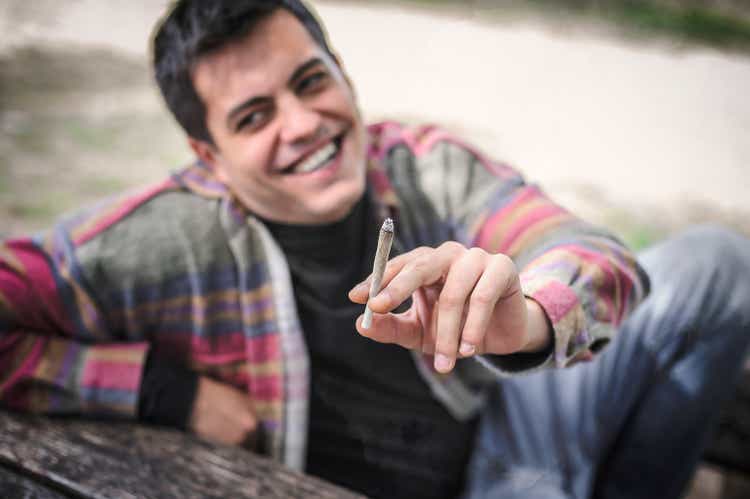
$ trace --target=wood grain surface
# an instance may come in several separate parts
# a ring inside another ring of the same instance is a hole
[[[35,497],[56,499],[61,497],[186,499],[193,498],[350,498],[363,497],[318,479],[291,471],[268,459],[255,455],[244,449],[210,444],[181,432],[120,422],[87,421],[24,415],[0,411],[0,497]]]

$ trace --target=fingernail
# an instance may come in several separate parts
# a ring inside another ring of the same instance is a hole
[[[459,352],[462,356],[470,356],[474,354],[476,350],[476,348],[474,345],[464,341],[462,341],[460,345]]]
[[[366,289],[367,283],[366,281],[363,281],[352,288],[351,292],[360,292]]]
[[[439,372],[445,373],[451,370],[453,366],[453,360],[446,356],[439,353],[435,355],[434,364],[435,369]]]

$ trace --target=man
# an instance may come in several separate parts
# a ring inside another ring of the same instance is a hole
[[[642,260],[655,277],[652,296],[626,320],[648,289],[646,274],[618,240],[570,215],[509,167],[495,162],[435,127],[407,128],[391,123],[364,127],[349,82],[313,15],[297,0],[203,2],[180,0],[158,28],[154,44],[155,75],[169,108],[185,131],[198,161],[160,184],[66,219],[45,235],[5,243],[0,270],[0,399],[6,407],[39,412],[124,417],[184,428],[212,441],[246,445],[294,467],[377,497],[486,497],[677,496],[689,475],[717,406],[727,398],[748,343],[748,241],[719,230],[695,232],[655,249]],[[363,329],[360,322],[379,223],[387,214],[395,219],[397,235],[381,293],[369,303],[376,314],[372,328]],[[620,330],[616,340],[593,362],[567,370],[550,370],[498,382],[497,376],[590,360]]]

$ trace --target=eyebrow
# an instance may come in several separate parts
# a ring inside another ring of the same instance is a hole
[[[228,113],[226,121],[228,128],[231,128],[231,122],[239,113],[248,108],[272,100],[266,96],[257,96],[248,99],[237,105]],[[324,63],[320,57],[313,57],[296,68],[290,77],[287,83],[288,86],[292,86],[306,71],[315,66]]]

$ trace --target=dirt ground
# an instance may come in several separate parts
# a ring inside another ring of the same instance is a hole
[[[366,118],[437,122],[460,133],[492,155],[509,161],[566,205],[593,221],[607,224],[637,248],[692,223],[710,221],[726,223],[750,234],[750,97],[750,56],[668,41],[621,36],[599,26],[502,12],[490,19],[479,19],[465,12],[429,12],[407,8],[321,1],[315,3],[354,81]],[[190,158],[182,136],[166,112],[150,80],[147,55],[150,30],[168,2],[164,0],[35,0],[6,0],[0,4],[0,198],[0,235],[23,234],[46,226],[61,213],[105,195],[160,178]],[[705,469],[693,497],[715,497],[722,478]]]

